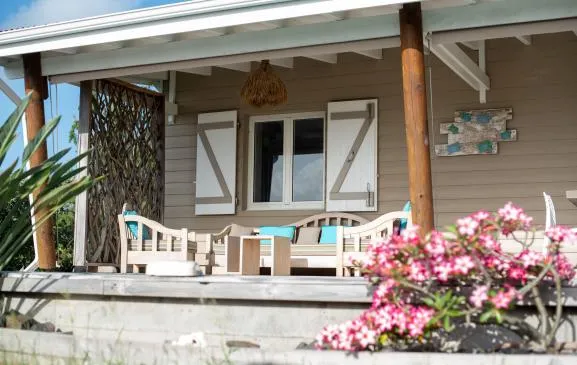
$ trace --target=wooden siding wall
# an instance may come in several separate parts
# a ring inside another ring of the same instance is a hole
[[[294,70],[275,68],[287,85],[290,101],[284,106],[259,110],[243,105],[238,93],[247,74],[214,67],[212,76],[207,77],[178,73],[177,100],[180,114],[174,126],[167,126],[165,224],[171,227],[185,227],[203,232],[219,230],[233,221],[243,225],[285,224],[316,213],[312,211],[246,211],[248,120],[250,115],[314,111],[325,111],[328,101],[379,97],[379,189],[378,214],[360,214],[370,219],[391,210],[400,210],[408,198],[406,153],[399,49],[384,50],[384,60],[375,60],[351,53],[339,54],[339,63],[334,65],[296,57]],[[533,45],[527,47],[514,38],[487,41],[487,71],[491,78],[492,88],[487,94],[487,105],[479,104],[479,95],[436,58],[431,60],[434,122],[432,144],[446,142],[446,137],[438,133],[438,123],[452,120],[455,110],[500,107],[513,107],[514,117],[507,127],[518,129],[518,142],[499,143],[499,154],[492,156],[432,157],[433,171],[435,220],[438,227],[451,223],[458,217],[479,209],[494,210],[510,200],[524,207],[540,225],[544,222],[543,190],[551,194],[557,209],[557,222],[577,226],[577,209],[564,198],[566,190],[577,189],[577,66],[577,38],[572,32],[550,35],[533,36]],[[238,140],[237,193],[240,201],[237,216],[194,216],[195,128],[197,112],[238,109],[240,125]]]

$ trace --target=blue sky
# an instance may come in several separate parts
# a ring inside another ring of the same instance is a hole
[[[46,24],[55,22],[111,13],[115,12],[181,2],[177,0],[94,0],[90,1],[84,0],[0,0],[0,29],[8,29],[26,26]],[[79,89],[71,85],[63,84],[51,87],[51,98],[45,102],[45,111],[47,120],[60,115],[62,119],[55,137],[47,142],[50,155],[55,150],[60,150],[72,146],[68,141],[68,136],[72,121],[78,116]],[[0,91],[0,123],[3,123],[14,108],[14,104]],[[9,157],[5,163],[15,161],[21,153],[23,148],[23,138],[20,130],[20,136],[10,152]],[[2,70],[0,75],[20,96],[24,96],[24,80],[7,80]]]

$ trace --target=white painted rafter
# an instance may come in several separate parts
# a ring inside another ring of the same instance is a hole
[[[528,36],[517,36],[516,38],[522,43],[527,46],[531,45],[532,43],[532,39],[530,35],[526,35]]]
[[[278,21],[270,21],[266,22],[263,22],[246,24],[238,26],[237,26],[233,28],[235,32],[252,31],[258,31],[274,29],[278,28],[282,26],[282,22]]]
[[[358,51],[354,53],[356,53],[373,59],[377,59],[378,60],[383,59],[383,50],[381,49],[374,49],[376,50],[372,50]]]
[[[251,70],[251,63],[249,62],[243,62],[242,63],[226,64],[220,65],[217,67],[243,72],[250,72]]]
[[[285,58],[273,59],[272,59],[269,61],[271,65],[272,65],[285,68],[293,68],[294,66],[294,58],[290,57]]]
[[[203,30],[179,34],[176,38],[177,41],[190,40],[198,39],[202,38],[217,37],[222,36],[226,34],[226,30],[224,29],[210,29],[208,30]]]
[[[483,89],[490,90],[490,80],[486,73],[456,44],[431,44],[431,50],[435,55],[468,84],[474,89],[478,91]]]
[[[203,66],[205,67],[200,67],[184,69],[180,69],[177,71],[181,72],[198,75],[206,76],[210,76],[212,73],[212,67],[210,66]]]
[[[97,52],[108,51],[117,50],[123,48],[124,48],[124,42],[111,42],[109,43],[105,43],[92,45],[83,47],[79,49],[78,53],[86,53]]]
[[[338,58],[336,53],[332,54],[328,54],[314,55],[304,56],[308,58],[322,62],[333,64],[337,63]]]

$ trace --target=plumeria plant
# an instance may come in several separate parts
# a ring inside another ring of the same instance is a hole
[[[544,232],[549,241],[546,251],[533,250],[532,219],[512,203],[508,203],[496,213],[481,211],[460,219],[444,233],[434,231],[422,238],[416,225],[401,233],[371,244],[363,261],[355,263],[372,286],[373,297],[371,306],[357,318],[340,325],[329,325],[322,330],[315,342],[317,348],[351,351],[371,350],[377,351],[385,347],[402,348],[425,344],[438,332],[449,333],[458,324],[470,325],[489,324],[503,326],[523,335],[527,342],[544,350],[554,347],[555,334],[562,318],[562,283],[574,279],[575,271],[564,254],[559,251],[562,245],[576,242],[577,236],[569,229],[557,226]],[[533,302],[539,311],[541,324],[537,329],[509,313],[518,302]],[[555,292],[556,310],[550,315],[544,305],[544,296]],[[518,250],[504,250],[499,238],[505,236],[520,245]]]

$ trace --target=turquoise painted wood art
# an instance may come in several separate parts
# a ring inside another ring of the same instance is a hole
[[[512,108],[503,108],[501,109],[489,109],[462,111],[455,112],[453,122],[440,124],[440,134],[447,134],[447,144],[440,144],[435,146],[435,152],[437,156],[454,156],[488,154],[498,154],[498,142],[516,141],[518,132],[514,129],[507,129],[507,121],[511,120],[513,116]]]

